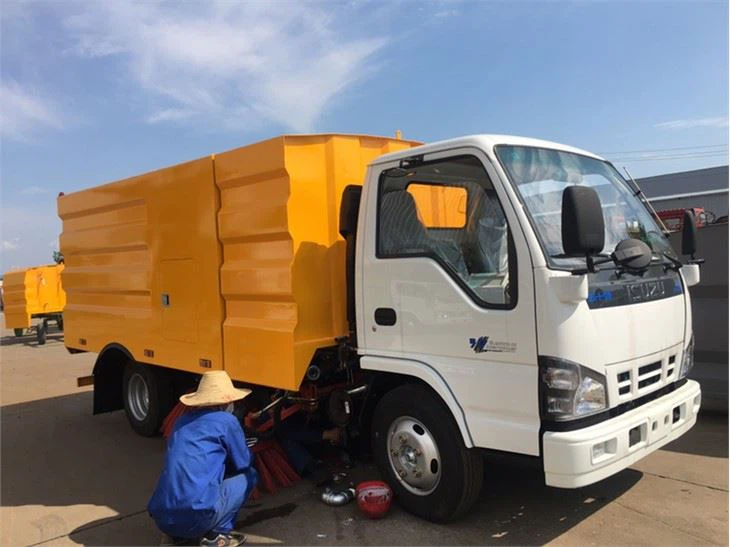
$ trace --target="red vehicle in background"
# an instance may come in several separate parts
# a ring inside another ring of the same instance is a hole
[[[707,212],[702,208],[697,207],[689,209],[680,208],[657,211],[657,214],[669,231],[673,232],[682,230],[685,210],[691,210],[695,219],[695,224],[699,229],[714,221],[714,214]]]

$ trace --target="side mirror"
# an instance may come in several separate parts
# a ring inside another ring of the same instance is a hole
[[[681,271],[685,281],[686,287],[691,287],[699,284],[700,280],[700,264],[688,264],[683,266]]]
[[[696,252],[697,230],[693,211],[688,209],[684,211],[683,225],[682,230],[682,244],[681,251],[683,255],[690,255],[693,260]]]
[[[582,186],[569,186],[563,191],[562,204],[562,243],[565,256],[582,257],[588,257],[601,253],[605,243],[605,231],[603,213],[598,195],[593,188]]]
[[[362,190],[362,186],[356,185],[348,185],[343,192],[340,209],[339,228],[339,233],[345,238],[355,234],[357,230],[358,217],[359,207],[361,199]]]

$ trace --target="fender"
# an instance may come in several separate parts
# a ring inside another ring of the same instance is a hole
[[[123,397],[122,390],[124,367],[127,361],[134,361],[134,357],[128,349],[118,343],[110,343],[102,349],[98,356],[93,369],[94,381],[93,415],[123,409]]]
[[[428,363],[408,359],[369,355],[361,355],[360,360],[360,368],[364,370],[386,372],[409,376],[420,379],[436,392],[450,411],[460,431],[466,447],[471,448],[475,446],[467,425],[464,411],[457,401],[449,386],[440,374]]]

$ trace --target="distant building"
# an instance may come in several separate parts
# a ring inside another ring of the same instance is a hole
[[[717,218],[728,215],[728,200],[729,170],[727,165],[723,166],[660,175],[636,179],[636,181],[651,203],[657,211],[670,209],[696,207],[700,207],[715,214]]]

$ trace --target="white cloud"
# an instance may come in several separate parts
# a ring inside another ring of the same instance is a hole
[[[708,117],[706,118],[683,119],[664,122],[656,124],[654,127],[664,129],[682,129],[702,127],[724,128],[728,126],[728,117]]]
[[[40,93],[37,89],[22,85],[13,79],[4,78],[0,85],[0,133],[4,137],[22,141],[30,139],[39,129],[60,128],[63,123],[63,118],[54,102]]]
[[[48,193],[49,189],[34,185],[26,186],[21,189],[19,193],[26,196],[36,196]]]
[[[57,238],[60,232],[61,224],[56,214],[56,208],[55,199],[51,196],[42,196],[31,206],[16,204],[4,199],[0,211],[0,232],[2,236],[0,243],[0,272],[7,270],[9,265],[24,267],[50,263],[52,259],[52,253],[49,247],[49,241],[53,238]]]
[[[165,122],[184,121],[194,116],[198,113],[193,109],[174,108],[170,108],[161,110],[151,115],[147,118],[147,122],[152,124]]]
[[[283,2],[222,3],[172,3],[90,2],[83,5],[83,11],[65,17],[64,26],[72,41],[65,54],[88,58],[116,57],[122,62],[132,81],[149,96],[156,105],[145,118],[148,123],[184,123],[204,128],[245,129],[264,121],[277,123],[297,131],[309,131],[332,99],[373,70],[373,56],[385,47],[389,40],[376,36],[356,36],[355,28],[379,28],[361,23],[379,8],[370,6]]]
[[[460,14],[459,10],[453,9],[444,9],[433,13],[433,17],[442,19],[456,16]]]
[[[12,251],[16,250],[20,248],[19,242],[20,242],[19,238],[14,238],[11,240],[2,240],[2,250],[7,252],[8,251]]]

